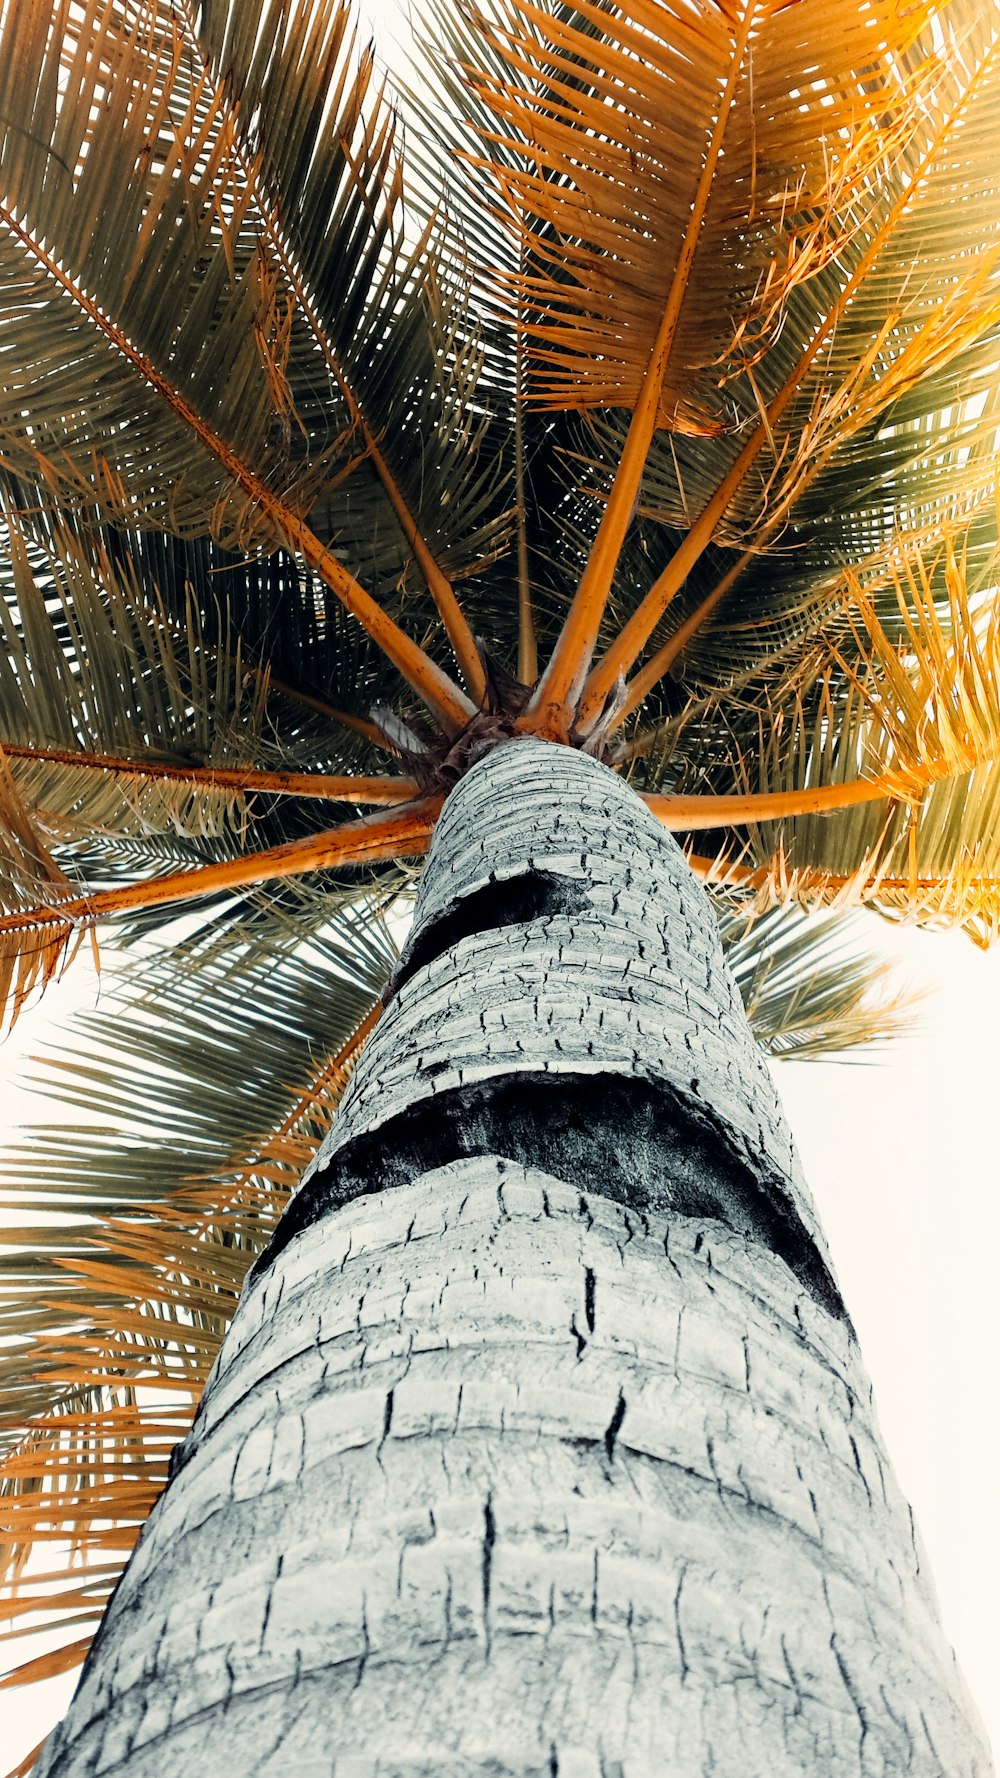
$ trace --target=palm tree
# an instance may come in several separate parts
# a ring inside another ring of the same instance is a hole
[[[0,17],[2,482],[7,553],[0,674],[1,978],[12,1015],[100,929],[115,965],[110,1008],[83,1017],[52,1066],[84,1124],[36,1134],[7,1167],[24,1228],[4,1232],[3,1485],[15,1612],[62,1634],[18,1679],[73,1667],[105,1614],[70,1713],[33,1768],[39,1773],[677,1773],[986,1774],[990,1757],[942,1637],[909,1515],[882,1452],[855,1338],[755,1033],[775,1053],[845,1046],[880,1032],[867,959],[844,949],[848,905],[965,929],[985,945],[1000,926],[995,453],[1000,395],[1000,12],[994,0],[490,0],[479,10],[434,0],[427,80],[402,131],[343,0],[17,0]],[[410,938],[395,956],[396,917],[426,853]]]

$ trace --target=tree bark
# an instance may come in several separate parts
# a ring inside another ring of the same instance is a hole
[[[291,1775],[301,1778],[798,1778],[985,1778],[992,1768],[982,1731],[945,1642],[910,1514],[884,1456],[862,1362],[772,1082],[721,956],[712,912],[676,847],[621,779],[578,752],[521,738],[477,763],[447,800],[388,1007],[359,1063],[330,1138],[248,1283],[192,1431],[114,1598],[69,1713],[41,1756],[40,1778]]]

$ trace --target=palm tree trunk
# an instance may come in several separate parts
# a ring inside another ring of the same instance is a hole
[[[909,1512],[885,1459],[858,1350],[771,1081],[722,960],[711,911],[678,850],[623,782],[588,757],[538,741],[516,740],[476,764],[447,801],[388,1008],[358,1066],[329,1142],[248,1284],[191,1433],[112,1604],[69,1714],[42,1757],[40,1774],[297,1778],[698,1778],[886,1777],[985,1778],[990,1755],[942,1634]]]

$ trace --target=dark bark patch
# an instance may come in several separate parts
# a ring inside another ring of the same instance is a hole
[[[613,1415],[604,1435],[605,1450],[609,1461],[613,1459],[616,1443],[626,1414],[626,1402],[624,1393],[620,1391]]]
[[[496,1540],[496,1524],[493,1509],[492,1494],[488,1494],[484,1506],[484,1526],[482,1544],[482,1585],[483,1611],[485,1634],[489,1639],[489,1615],[491,1592],[493,1552]]]
[[[538,919],[575,914],[590,906],[585,885],[553,872],[531,870],[511,878],[491,882],[463,897],[433,922],[419,931],[405,950],[383,997],[387,1004],[413,975],[455,946],[461,939],[508,926],[527,924]]]
[[[426,1172],[453,1161],[490,1153],[549,1173],[587,1194],[609,1197],[636,1211],[712,1219],[769,1249],[785,1262],[811,1296],[833,1315],[846,1320],[844,1305],[834,1281],[779,1180],[763,1179],[701,1107],[682,1099],[668,1084],[630,1076],[517,1072],[416,1100],[397,1116],[343,1144],[292,1200],[267,1248],[254,1265],[251,1278],[258,1279],[295,1235],[356,1197],[405,1185]],[[594,1301],[585,1309],[589,1327]]]

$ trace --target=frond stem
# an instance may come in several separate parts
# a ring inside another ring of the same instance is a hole
[[[758,552],[754,550],[745,552],[669,639],[627,685],[625,699],[621,709],[608,725],[608,733],[612,732],[630,715],[641,706],[650,690],[665,677],[689,641],[720,603]]]
[[[523,410],[526,393],[525,339],[519,316],[515,331],[514,448],[514,457],[518,591],[518,676],[523,685],[533,685],[538,677],[538,649],[530,581],[530,565],[526,529],[525,480],[525,456]],[[519,270],[523,278],[526,262],[526,232],[522,220],[519,253]]]
[[[411,801],[420,794],[415,780],[402,777],[331,776],[317,774],[274,772],[186,765],[69,750],[40,748],[3,742],[3,750],[7,757],[119,773],[134,777],[178,782],[210,790],[231,790],[235,793],[259,792],[341,802],[393,806]]]
[[[734,44],[732,61],[655,340],[605,509],[581,580],[553,652],[529,708],[538,712],[543,730],[550,725],[557,734],[566,726],[567,706],[573,703],[590,663],[625,536],[634,514],[645,464],[658,417],[663,386],[718,161],[755,14],[755,0],[747,0]],[[618,675],[616,671],[603,689],[602,704]]]
[[[666,609],[711,540],[714,532],[765,444],[771,440],[777,423],[827,342],[915,196],[919,193],[943,143],[972,91],[1000,51],[998,40],[973,72],[960,104],[942,121],[917,168],[883,220],[777,396],[764,411],[754,431],[669,562],[607,652],[588,677],[578,708],[578,727],[584,732],[599,716],[616,681],[631,669]]]
[[[433,556],[363,417],[359,416],[359,425],[369,458],[379,477],[407,542],[411,548],[447,634],[452,650],[473,702],[479,707],[485,699],[486,681],[473,634],[452,586]]]
[[[328,831],[231,860],[39,906],[0,916],[0,939],[10,933],[81,924],[88,926],[101,919],[146,908],[184,902],[210,894],[343,866],[360,866],[381,860],[421,854],[426,851],[443,798],[428,796],[392,814],[368,816]]]
[[[679,795],[644,793],[642,799],[665,828],[673,832],[704,830],[835,811],[872,801],[898,798],[898,787],[883,778],[837,784],[829,784],[788,791],[747,793],[742,795]]]
[[[386,738],[374,722],[333,707],[323,700],[314,697],[273,676],[267,667],[251,667],[248,672],[260,677],[266,677],[271,690],[277,694],[317,712],[335,723],[361,735],[382,751],[392,755],[397,751],[391,747]]]
[[[177,414],[253,503],[267,517],[292,550],[298,553],[353,615],[449,734],[458,734],[474,713],[476,708],[418,644],[405,634],[291,507],[274,493],[200,416],[190,403],[86,293],[31,233],[20,224],[9,207],[0,204],[0,220],[88,318]]]
[[[687,853],[687,861],[695,876],[708,884],[761,890],[774,880],[773,866],[747,866],[718,857]],[[875,868],[865,886],[875,891],[887,890],[905,893],[919,891],[933,892],[948,886],[952,879],[949,875],[889,875]],[[808,873],[808,882],[829,900],[862,883],[863,872],[843,873],[815,870]],[[1000,875],[969,876],[970,887],[982,891],[1000,891]],[[787,872],[790,886],[800,889],[807,872]]]

